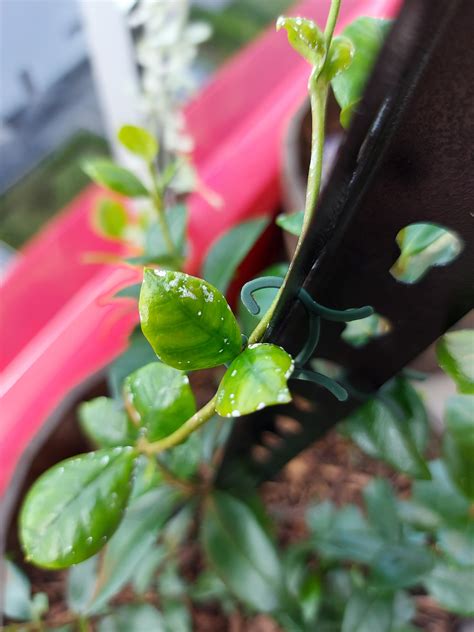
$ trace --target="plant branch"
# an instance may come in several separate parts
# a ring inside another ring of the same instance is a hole
[[[153,164],[151,162],[148,167],[152,182],[151,198],[158,220],[169,255],[174,258],[179,259],[177,251],[170,232],[164,209],[163,199],[163,195],[158,183]]]

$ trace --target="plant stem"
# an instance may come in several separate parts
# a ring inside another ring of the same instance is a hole
[[[152,182],[151,198],[158,220],[169,255],[174,258],[179,259],[169,228],[164,209],[162,192],[159,187],[156,176],[153,164],[151,162],[148,166]]]
[[[317,74],[311,74],[309,85],[312,119],[311,157],[308,176],[303,227],[297,246],[298,251],[315,210],[321,187],[322,166],[325,134],[326,110],[329,87],[323,76],[322,68]],[[213,417],[215,413],[216,395],[209,402],[189,419],[176,431],[162,440],[150,443],[143,439],[138,442],[138,449],[145,454],[156,454],[181,443],[193,432]],[[272,304],[252,333],[249,338],[249,344],[254,344],[260,341],[268,327],[280,295],[288,277],[288,272],[282,286],[278,292]],[[325,30],[325,34],[328,50],[330,45],[340,8],[340,0],[332,0]]]

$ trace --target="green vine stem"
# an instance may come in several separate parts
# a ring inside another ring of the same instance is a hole
[[[174,259],[178,260],[179,258],[175,245],[172,238],[164,210],[163,197],[163,192],[160,187],[158,182],[153,164],[149,163],[148,168],[151,178],[152,183],[151,198],[158,220],[169,255]]]
[[[322,71],[324,67],[324,62],[317,73],[312,72],[309,82],[309,86],[312,120],[311,154],[306,196],[303,227],[297,246],[296,253],[299,249],[315,210],[321,187],[322,168],[325,134],[326,110],[329,91],[329,85]],[[163,439],[150,443],[141,438],[137,446],[140,451],[147,455],[158,454],[163,451],[181,443],[192,433],[212,418],[216,413],[216,395],[209,402],[189,419],[177,430]],[[249,338],[249,344],[259,343],[268,327],[280,295],[284,288],[291,266],[276,297],[272,304],[252,333]],[[325,30],[326,42],[328,51],[330,45],[340,8],[340,0],[332,0]]]

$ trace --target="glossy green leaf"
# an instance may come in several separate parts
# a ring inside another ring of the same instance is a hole
[[[202,535],[205,552],[210,562],[230,590],[244,603],[260,612],[272,612],[284,608],[284,600],[285,592],[282,566],[272,542],[248,506],[224,492],[215,492],[208,500],[202,526]]]
[[[260,313],[256,316],[251,314],[245,307],[242,302],[239,302],[238,315],[239,320],[243,333],[249,336],[261,320],[262,316],[267,312],[276,296],[278,289],[274,288],[268,288],[257,290],[254,295],[260,307]],[[283,278],[286,274],[288,270],[288,264],[286,263],[277,263],[270,266],[261,272],[261,276],[279,276]]]
[[[361,17],[350,24],[343,30],[343,36],[349,39],[353,45],[353,54],[352,61],[349,66],[334,77],[331,81],[335,96],[341,108],[341,124],[347,128],[352,114],[362,96],[366,83],[386,35],[390,22],[384,20],[367,17]]]
[[[299,237],[301,233],[303,227],[304,215],[304,211],[298,211],[291,214],[282,214],[276,217],[276,224],[284,230],[295,236]]]
[[[166,210],[165,215],[172,241],[174,245],[179,257],[183,257],[185,254],[186,234],[188,217],[188,207],[184,204],[176,204]],[[164,258],[169,257],[168,247],[164,239],[162,230],[159,223],[155,221],[147,230],[145,240],[145,259],[149,262],[163,263]]]
[[[363,346],[375,338],[385,335],[390,332],[391,328],[390,322],[384,317],[379,314],[375,313],[370,316],[347,323],[340,337],[346,342],[357,348]]]
[[[129,197],[140,197],[148,195],[148,191],[141,181],[129,170],[108,160],[102,159],[93,159],[89,160],[83,164],[83,170],[90,178],[98,184],[107,188],[110,190]]]
[[[151,163],[155,158],[158,152],[158,144],[155,138],[146,130],[140,127],[129,125],[123,125],[118,133],[118,139],[124,147],[136,155],[144,159],[147,163]]]
[[[179,428],[196,410],[195,400],[189,384],[189,379],[184,372],[158,362],[154,362],[139,369],[126,378],[124,385],[124,396],[127,410],[135,423],[140,426],[149,441],[155,441],[167,436]]]
[[[317,25],[311,20],[298,17],[288,17],[280,16],[276,23],[277,30],[283,28],[287,31],[288,41],[295,50],[314,67],[317,69],[321,68],[325,58],[326,52],[326,42],[323,34]]]
[[[233,227],[216,240],[211,247],[204,262],[203,273],[203,277],[225,295],[230,283],[234,277],[237,269],[268,225],[269,221],[267,217],[247,221]]]
[[[144,275],[144,279],[140,296],[139,307],[142,330],[155,352],[162,361],[177,369],[194,370],[217,366],[233,360],[241,349],[241,337],[237,322],[226,300],[218,290],[207,282],[180,272],[146,269]]]
[[[394,590],[401,588],[408,588],[419,583],[422,578],[433,568],[434,562],[434,558],[430,551],[422,546],[406,542],[398,544],[386,544],[373,561],[371,565],[372,569],[372,580],[374,584],[381,588],[388,588]]]
[[[285,352],[281,347],[267,343],[250,345],[231,363],[220,383],[217,394],[216,411],[223,417],[236,417],[247,414],[265,407],[291,401],[291,395],[287,386],[287,382],[293,371],[294,363],[290,355]]]
[[[128,223],[128,216],[124,205],[117,201],[109,198],[100,198],[97,203],[94,210],[93,224],[99,233],[113,239],[118,239],[123,238],[125,229]]]
[[[443,452],[446,465],[453,481],[458,487],[470,500],[474,502],[474,395],[455,395],[448,399],[446,407],[446,430],[443,443]]]
[[[98,397],[93,400],[81,404],[79,408],[79,418],[82,430],[98,448],[104,448],[120,446],[133,445],[138,437],[138,431],[128,418],[125,412],[116,401],[106,397]]]
[[[342,72],[348,69],[352,62],[354,54],[354,46],[351,41],[351,40],[346,37],[340,36],[332,39],[323,72],[326,80],[330,81]]]
[[[344,614],[342,625],[341,632],[391,632],[393,613],[393,602],[394,598],[393,594],[385,594],[374,591],[359,589],[354,592],[347,604]]]
[[[142,333],[140,326],[136,326],[129,338],[127,349],[115,360],[110,364],[107,374],[108,387],[112,396],[122,404],[123,400],[122,394],[123,390],[123,382],[127,376],[145,364],[156,361],[156,357],[147,340]],[[138,299],[141,285],[138,286],[137,301]]]
[[[164,486],[160,488],[149,491],[131,503],[120,526],[106,547],[102,561],[100,589],[95,595],[89,606],[89,612],[93,613],[101,610],[132,578],[143,560],[155,550],[155,544],[164,525],[171,516],[181,501],[180,494]]]
[[[2,601],[2,605],[3,613],[8,617],[15,620],[26,621],[31,619],[32,612],[31,605],[31,585],[26,575],[13,563],[7,559],[4,562],[4,570],[5,574],[4,579],[4,593]]]
[[[438,361],[441,367],[455,382],[460,393],[469,394],[474,394],[474,330],[459,330],[444,335],[439,341],[437,345],[437,353]]]
[[[462,250],[462,243],[455,233],[435,224],[427,223],[414,223],[401,230],[396,237],[396,241],[400,249],[400,256],[390,270],[391,274],[399,281],[406,283],[416,283],[433,267],[446,265],[455,259]]]
[[[142,604],[132,604],[118,607],[113,610],[113,613],[103,618],[99,623],[97,627],[97,632],[168,632],[161,614],[153,605],[146,603]]]
[[[397,513],[396,497],[390,484],[385,479],[375,478],[363,489],[363,496],[369,520],[372,526],[377,530],[381,537],[391,542],[399,542],[401,535],[401,527]]]
[[[98,566],[99,556],[94,556],[79,564],[72,566],[68,572],[66,598],[68,607],[72,612],[80,614],[86,613],[90,602],[91,602],[95,591],[98,577]]]
[[[130,494],[132,473],[136,454],[131,447],[120,448],[116,447],[74,457],[61,462],[40,476],[28,492],[20,514],[20,538],[27,558],[37,565],[47,568],[65,568],[89,558],[101,549],[119,525]]]
[[[365,404],[349,417],[344,426],[344,430],[366,454],[385,461],[398,470],[416,478],[429,478],[430,474],[422,453],[426,447],[428,435],[428,424],[426,412],[422,400],[406,379],[398,378],[384,389],[383,401],[379,398],[371,400]]]
[[[423,583],[426,589],[433,598],[444,608],[452,612],[465,616],[474,616],[474,601],[472,598],[472,588],[474,584],[474,566],[468,567],[463,567],[447,564],[440,562],[435,567],[431,573],[424,579]]]

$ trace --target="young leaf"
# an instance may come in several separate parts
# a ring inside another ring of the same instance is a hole
[[[437,353],[438,361],[442,369],[453,379],[457,386],[459,392],[465,394],[474,394],[474,330],[460,330],[445,334],[439,341],[437,345]]]
[[[120,410],[118,402],[106,397],[99,397],[87,402],[81,404],[79,408],[79,419],[83,432],[100,448],[107,448],[119,446],[133,445],[138,437],[138,430],[129,420],[124,410]]]
[[[173,513],[182,498],[175,491],[163,486],[148,492],[134,501],[130,504],[122,522],[106,547],[102,563],[100,591],[98,590],[88,608],[88,613],[96,613],[106,606],[109,600],[121,590],[125,584],[131,580],[140,564],[154,549],[156,540],[163,526]]]
[[[208,252],[203,269],[203,276],[208,282],[212,284],[221,292],[225,294],[231,281],[233,278],[237,269],[268,225],[269,221],[266,217],[243,222],[232,228],[215,241]]]
[[[2,601],[3,613],[8,617],[15,620],[26,621],[31,619],[32,612],[31,609],[31,586],[29,581],[25,574],[14,564],[7,558],[4,562],[5,579],[3,600]]]
[[[148,192],[143,184],[133,173],[109,160],[103,159],[91,159],[83,164],[83,170],[90,178],[98,184],[120,194],[130,197],[136,197],[147,196]]]
[[[311,20],[298,17],[288,17],[280,16],[276,23],[276,30],[283,28],[287,31],[288,41],[294,49],[316,69],[320,69],[324,61],[326,53],[326,42],[323,34],[317,25]]]
[[[123,125],[118,133],[118,139],[125,148],[136,155],[144,159],[147,163],[151,163],[156,157],[158,150],[158,144],[155,138],[146,130],[140,127],[129,125]]]
[[[394,598],[393,594],[386,594],[373,591],[359,589],[354,592],[347,604],[344,614],[342,625],[341,632],[390,632],[392,623],[393,611],[393,602]]]
[[[89,604],[93,597],[96,587],[98,567],[98,556],[94,556],[81,563],[73,566],[69,570],[67,581],[67,587],[66,598],[68,607],[73,613],[82,614],[86,613]]]
[[[128,412],[137,425],[141,427],[149,441],[155,441],[167,436],[179,428],[196,410],[195,400],[191,389],[187,375],[183,372],[161,363],[154,362],[139,369],[126,378],[124,385],[124,396]]]
[[[146,603],[142,604],[131,604],[118,607],[114,609],[112,613],[101,620],[98,625],[97,632],[168,632],[161,614],[153,605]]]
[[[130,494],[132,473],[136,454],[132,448],[126,447],[101,450],[62,461],[40,476],[28,492],[20,514],[20,538],[27,558],[37,565],[53,569],[64,568],[80,562],[94,555],[112,535],[120,522]]]
[[[423,403],[416,392],[406,379],[398,378],[385,390],[383,401],[377,398],[369,401],[348,418],[343,429],[357,444],[362,450],[374,458],[382,459],[402,472],[416,478],[429,478],[430,474],[422,455],[425,448],[428,434],[428,425],[426,413]]]
[[[209,560],[230,590],[244,603],[260,612],[273,612],[284,608],[284,580],[282,567],[273,544],[252,512],[244,503],[223,492],[214,492],[208,500],[202,526],[202,533],[204,548]]]
[[[474,567],[462,567],[439,562],[428,576],[424,579],[423,583],[426,589],[429,593],[443,608],[463,616],[470,617],[474,616],[474,602],[472,598],[472,588],[474,581]]]
[[[194,370],[217,366],[233,360],[241,350],[241,337],[237,322],[225,299],[217,289],[203,280],[178,272],[146,269],[144,275],[144,279],[140,296],[139,307],[142,330],[155,352],[162,361],[177,369]]]
[[[350,24],[343,32],[343,36],[349,39],[353,45],[353,52],[352,63],[332,79],[332,85],[335,96],[341,108],[341,113],[340,117],[342,126],[347,128],[352,114],[362,96],[364,88],[391,22],[384,20],[367,17],[361,17]]]
[[[446,431],[443,444],[444,459],[452,479],[458,487],[470,500],[474,502],[474,395],[457,395],[449,398],[447,402],[446,413]]]
[[[128,216],[125,207],[118,201],[108,198],[100,198],[97,203],[94,211],[93,222],[94,226],[100,234],[112,239],[118,239],[122,238],[128,222]]]
[[[351,41],[346,37],[334,37],[332,40],[324,67],[323,73],[327,81],[334,79],[337,75],[346,70],[350,67],[354,54],[354,47]]]
[[[290,355],[285,352],[282,348],[271,344],[254,344],[246,348],[229,366],[218,388],[216,410],[222,417],[236,417],[250,413],[268,406],[291,401],[291,395],[287,386],[287,381],[293,371],[294,363]]]
[[[276,224],[284,230],[295,236],[299,237],[301,233],[303,225],[304,215],[304,211],[298,211],[291,214],[283,214],[279,215],[276,219]]]

